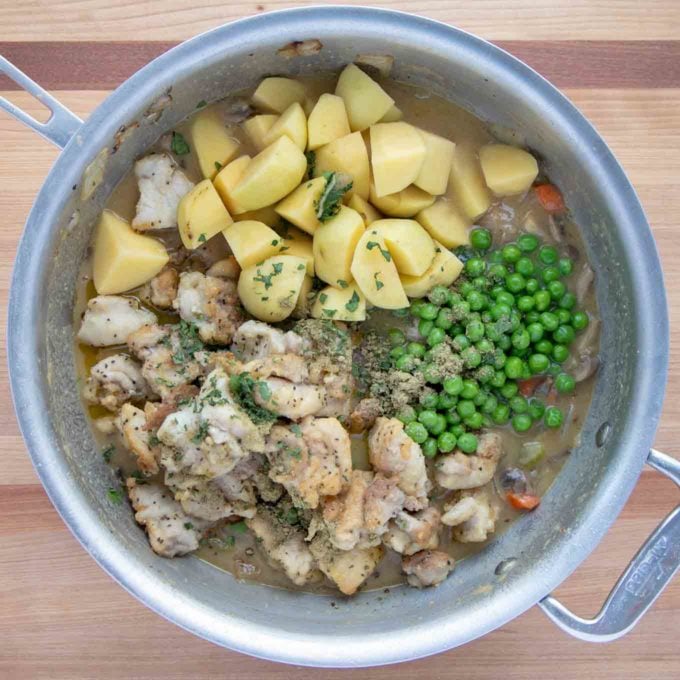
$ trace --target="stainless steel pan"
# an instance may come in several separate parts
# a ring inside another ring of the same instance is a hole
[[[43,126],[4,100],[1,106],[63,149],[36,200],[18,251],[11,290],[8,339],[11,382],[16,410],[31,457],[53,504],[83,545],[109,574],[148,606],[179,625],[218,644],[253,655],[290,663],[323,666],[378,665],[424,656],[460,645],[501,626],[537,603],[561,628],[587,641],[612,640],[628,631],[652,603],[680,565],[680,507],[665,519],[636,556],[593,621],[578,618],[549,595],[594,549],[622,508],[646,463],[680,483],[680,463],[650,449],[662,403],[668,360],[668,323],[663,279],[653,239],[635,192],[606,145],[585,119],[557,90],[521,62],[482,40],[442,24],[406,14],[364,8],[320,7],[265,14],[227,25],[188,41],[147,65],[115,91],[84,124],[4,59],[1,70],[50,107],[54,116]],[[246,585],[194,558],[166,560],[153,554],[127,506],[112,506],[105,495],[114,478],[98,455],[78,394],[72,346],[72,309],[77,269],[87,249],[93,223],[112,189],[145,148],[195,109],[198,100],[210,101],[254,83],[265,74],[298,74],[338,68],[359,53],[390,54],[395,57],[394,78],[422,86],[466,107],[488,122],[519,131],[561,188],[580,226],[597,279],[598,299],[603,319],[602,366],[581,441],[537,511],[523,518],[478,555],[461,563],[448,581],[435,590],[394,589],[388,597],[373,591],[345,600]],[[324,47],[317,53],[294,57],[277,51],[289,42],[318,38]]]

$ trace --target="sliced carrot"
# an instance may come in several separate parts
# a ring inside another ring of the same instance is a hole
[[[509,504],[514,508],[520,510],[531,510],[537,507],[540,503],[540,497],[532,494],[508,492],[506,497]]]
[[[553,184],[542,184],[534,187],[534,190],[538,199],[542,206],[547,212],[552,213],[561,212],[565,210],[565,204],[561,193]]]
[[[518,389],[520,394],[525,397],[531,397],[545,380],[546,376],[534,376],[530,378],[517,381]]]

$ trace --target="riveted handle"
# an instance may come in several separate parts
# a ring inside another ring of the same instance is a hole
[[[661,523],[647,540],[632,560],[613,588],[599,613],[592,619],[579,618],[552,596],[545,597],[538,604],[549,618],[565,631],[582,640],[593,642],[605,642],[619,638],[632,629],[661,593],[680,567],[680,504]],[[680,462],[666,455],[651,449],[647,462],[652,467],[667,476],[680,486]]]
[[[44,124],[38,121],[4,97],[0,97],[0,107],[20,121],[60,148],[64,148],[82,124],[82,120],[79,118],[4,57],[0,56],[0,71],[45,105],[51,112],[50,118]]]

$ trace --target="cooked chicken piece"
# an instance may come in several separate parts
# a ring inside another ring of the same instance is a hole
[[[414,587],[420,588],[438,585],[445,580],[454,567],[455,562],[452,557],[443,552],[436,550],[424,550],[413,555],[402,558],[402,568],[407,577],[408,584]]]
[[[379,400],[375,398],[364,398],[359,402],[350,415],[349,428],[352,433],[360,433],[371,428],[374,424],[376,419],[382,414],[382,408]]]
[[[367,548],[357,548],[347,551],[340,551],[334,548],[327,538],[320,534],[313,539],[310,545],[311,553],[317,561],[322,572],[337,585],[338,589],[345,595],[353,595],[358,589],[373,572],[384,554],[382,546]]]
[[[498,433],[484,433],[480,438],[476,454],[468,455],[458,450],[440,457],[435,464],[435,480],[441,487],[452,490],[473,488],[482,486],[489,482],[492,478],[502,454],[501,439]]]
[[[383,539],[385,544],[400,554],[411,555],[421,550],[437,548],[439,544],[440,512],[433,506],[414,514],[411,514],[403,511],[398,513],[394,520],[390,522],[389,529]]]
[[[260,382],[268,386],[266,390],[254,390],[254,398],[257,404],[280,416],[297,421],[320,412],[324,404],[325,396],[324,391],[316,385],[293,383],[287,380],[272,377]]]
[[[149,394],[148,386],[139,367],[134,360],[124,354],[117,354],[105,358],[96,363],[92,368],[83,390],[83,395],[86,401],[95,404],[100,404],[111,411],[116,411],[124,403],[133,399],[142,399]]]
[[[324,390],[324,402],[322,408],[317,412],[318,416],[348,417],[350,412],[350,399],[353,389],[353,379],[351,373],[342,371],[337,367],[332,371],[325,370],[318,372],[314,370],[316,362],[312,362],[310,369],[310,380]]]
[[[494,532],[495,528],[496,510],[491,504],[488,494],[482,489],[475,489],[471,491],[457,491],[445,505],[441,520],[443,524],[454,527],[453,536],[456,540],[463,543],[486,541],[489,534]]]
[[[257,516],[246,520],[246,524],[254,534],[265,554],[274,567],[282,569],[286,575],[294,584],[301,586],[320,578],[316,563],[309,548],[305,542],[303,533],[300,529],[286,524],[275,516],[274,512],[265,506],[259,506]]]
[[[136,521],[146,529],[151,547],[158,554],[165,557],[172,557],[188,553],[197,549],[203,531],[209,527],[210,523],[187,515],[173,498],[171,493],[161,485],[148,483],[138,484],[135,479],[129,478],[126,483],[129,497],[134,510]]]
[[[151,311],[141,308],[136,299],[112,295],[108,296],[100,295],[89,300],[77,336],[80,342],[97,347],[125,344],[129,335],[147,324],[156,323],[156,316]]]
[[[258,453],[254,453],[242,459],[228,474],[217,477],[212,481],[220,488],[227,500],[234,502],[239,502],[251,505],[255,505],[257,501],[253,479],[263,467],[265,462],[264,456]]]
[[[173,305],[183,320],[195,324],[198,328],[201,341],[212,344],[227,344],[231,342],[235,332],[243,321],[243,313],[239,300],[234,281],[205,275],[198,272],[185,272],[180,275],[178,293]]]
[[[170,156],[166,154],[152,154],[139,160],[135,164],[134,170],[138,183],[140,195],[136,208],[136,214],[132,221],[132,227],[139,231],[173,228],[177,226],[177,211],[179,203],[183,196],[193,188],[194,184],[188,179]]]
[[[151,432],[156,431],[170,413],[175,412],[182,405],[186,403],[198,395],[200,389],[196,386],[191,384],[185,384],[169,390],[161,402],[146,402],[144,408],[146,419],[146,428]]]
[[[427,474],[424,458],[420,446],[405,434],[402,422],[395,418],[378,417],[369,435],[369,459],[375,470],[383,472],[386,476],[396,476],[398,484],[407,497],[405,507],[410,510],[418,510],[428,506],[427,494],[431,487]]]
[[[241,269],[236,259],[232,254],[226,258],[219,260],[210,266],[206,271],[206,275],[216,277],[227,279],[237,280],[239,277]]]
[[[273,377],[280,378],[296,383],[304,383],[309,382],[309,372],[305,358],[297,354],[289,353],[283,354],[275,354],[265,358],[257,359],[241,364],[239,372],[248,372],[253,378],[260,379]]]
[[[299,425],[284,426],[278,425],[273,427],[267,440],[266,453],[270,466],[269,476],[274,481],[283,485],[293,499],[296,505],[313,509],[318,506],[321,497],[336,495],[349,485],[352,461],[349,436],[340,423],[334,418],[307,418]]]
[[[193,327],[187,324],[159,326],[155,324],[143,327],[128,337],[128,345],[131,352],[143,362],[142,373],[154,392],[166,399],[178,387],[192,382],[209,370],[211,354],[205,350]]]
[[[231,472],[238,463],[252,452],[261,452],[265,449],[262,428],[255,425],[244,411],[234,402],[229,389],[229,377],[223,369],[217,367],[206,378],[198,396],[189,403],[167,417],[156,434],[164,446],[161,456],[162,465],[170,472],[184,472],[212,479]]]
[[[171,309],[174,301],[177,296],[179,280],[179,276],[177,270],[172,267],[167,267],[147,283],[142,289],[139,296],[145,301],[160,309]]]
[[[277,354],[300,354],[304,344],[302,337],[293,331],[284,332],[260,321],[249,320],[242,324],[234,334],[232,350],[244,361],[251,361],[257,359],[262,359]]]
[[[158,473],[158,458],[159,452],[158,447],[150,445],[150,433],[146,428],[146,416],[144,411],[127,402],[122,406],[120,414],[121,430],[124,445],[136,456],[138,468],[147,475],[152,475]]]
[[[118,424],[121,418],[114,416],[102,416],[94,420],[93,423],[97,431],[105,435],[111,435],[118,432]]]
[[[370,471],[352,470],[350,487],[339,495],[325,498],[321,517],[322,521],[315,524],[309,535],[313,535],[319,528],[325,528],[331,543],[339,550],[350,550],[356,547],[363,548],[373,547],[380,544],[382,535],[387,531],[388,521],[403,507],[404,493],[397,487],[395,479],[387,479],[381,474],[376,476]]]

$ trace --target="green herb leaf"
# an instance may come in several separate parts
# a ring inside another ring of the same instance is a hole
[[[233,524],[231,524],[229,528],[234,532],[238,534],[245,534],[248,530],[246,523],[244,521],[240,521]]]
[[[302,264],[300,264],[297,266],[297,270],[301,270],[306,269],[306,265]]]
[[[376,286],[376,290],[379,290],[384,287],[384,283],[383,282],[379,280],[379,274],[380,273],[376,272],[374,274],[374,278]]]
[[[197,352],[203,351],[205,347],[199,336],[198,328],[194,324],[181,320],[178,329],[179,348],[176,348],[172,356],[173,363],[178,364],[182,364],[192,360]]]
[[[266,290],[272,287],[272,278],[277,275],[280,274],[283,268],[283,263],[273,263],[272,268],[272,272],[269,274],[264,274],[258,267],[257,272],[257,276],[253,277],[254,281],[263,283]]]
[[[173,131],[172,136],[171,145],[171,149],[174,154],[179,155],[185,155],[190,153],[190,148],[184,137],[181,133]]]
[[[245,372],[230,377],[230,389],[234,397],[237,402],[255,424],[270,422],[277,420],[278,416],[274,413],[256,403],[254,399],[254,391],[258,383],[252,376]]]
[[[115,504],[121,504],[123,499],[121,491],[113,488],[109,488],[107,492],[107,496],[110,501]]]
[[[198,109],[202,108],[208,105],[206,100],[201,100],[197,103],[196,108]]]
[[[326,180],[325,188],[316,205],[316,216],[321,222],[325,222],[329,220],[339,212],[343,196],[352,188],[352,182],[343,183],[338,173],[332,172],[324,172],[323,176]]]
[[[324,315],[328,317],[332,317],[336,314],[337,310],[335,309],[329,309],[325,308],[322,310]]]
[[[271,245],[274,246],[278,245],[279,241],[278,239],[275,239],[271,241]]]
[[[314,177],[315,168],[316,164],[316,155],[315,151],[311,150],[306,152],[305,155],[307,162],[307,170],[306,174],[305,179],[310,179]]]
[[[217,161],[215,161],[214,164],[215,167],[218,172],[223,168],[221,167],[223,167],[221,163]]]
[[[102,456],[105,462],[109,463],[116,450],[115,446],[112,444],[107,445],[102,451]]]
[[[196,433],[192,436],[191,441],[195,444],[199,444],[207,437],[208,433],[209,426],[207,421],[201,421],[198,429]]]
[[[272,393],[270,388],[268,384],[264,381],[257,381],[256,385],[260,396],[265,402],[271,399]]]
[[[355,290],[352,296],[349,301],[345,304],[345,308],[350,312],[353,312],[357,310],[360,300],[360,298]]]
[[[184,523],[184,527],[186,530],[190,530],[194,528],[193,524],[190,522],[186,522]]]
[[[340,287],[343,288],[343,289],[348,287],[349,285],[346,280],[338,279],[337,282]]]
[[[296,436],[301,437],[302,435],[302,431],[299,425],[295,423],[290,424],[290,429]]]
[[[319,301],[323,304],[327,301],[328,297],[328,295],[324,293],[320,293],[319,296]]]
[[[391,262],[391,255],[388,250],[382,248],[378,242],[373,241],[369,241],[366,245],[367,250],[371,250],[374,248],[379,248],[381,253],[383,257],[387,262]]]
[[[201,233],[198,238],[197,241],[201,243],[205,243],[207,240],[206,234],[205,233]]]

